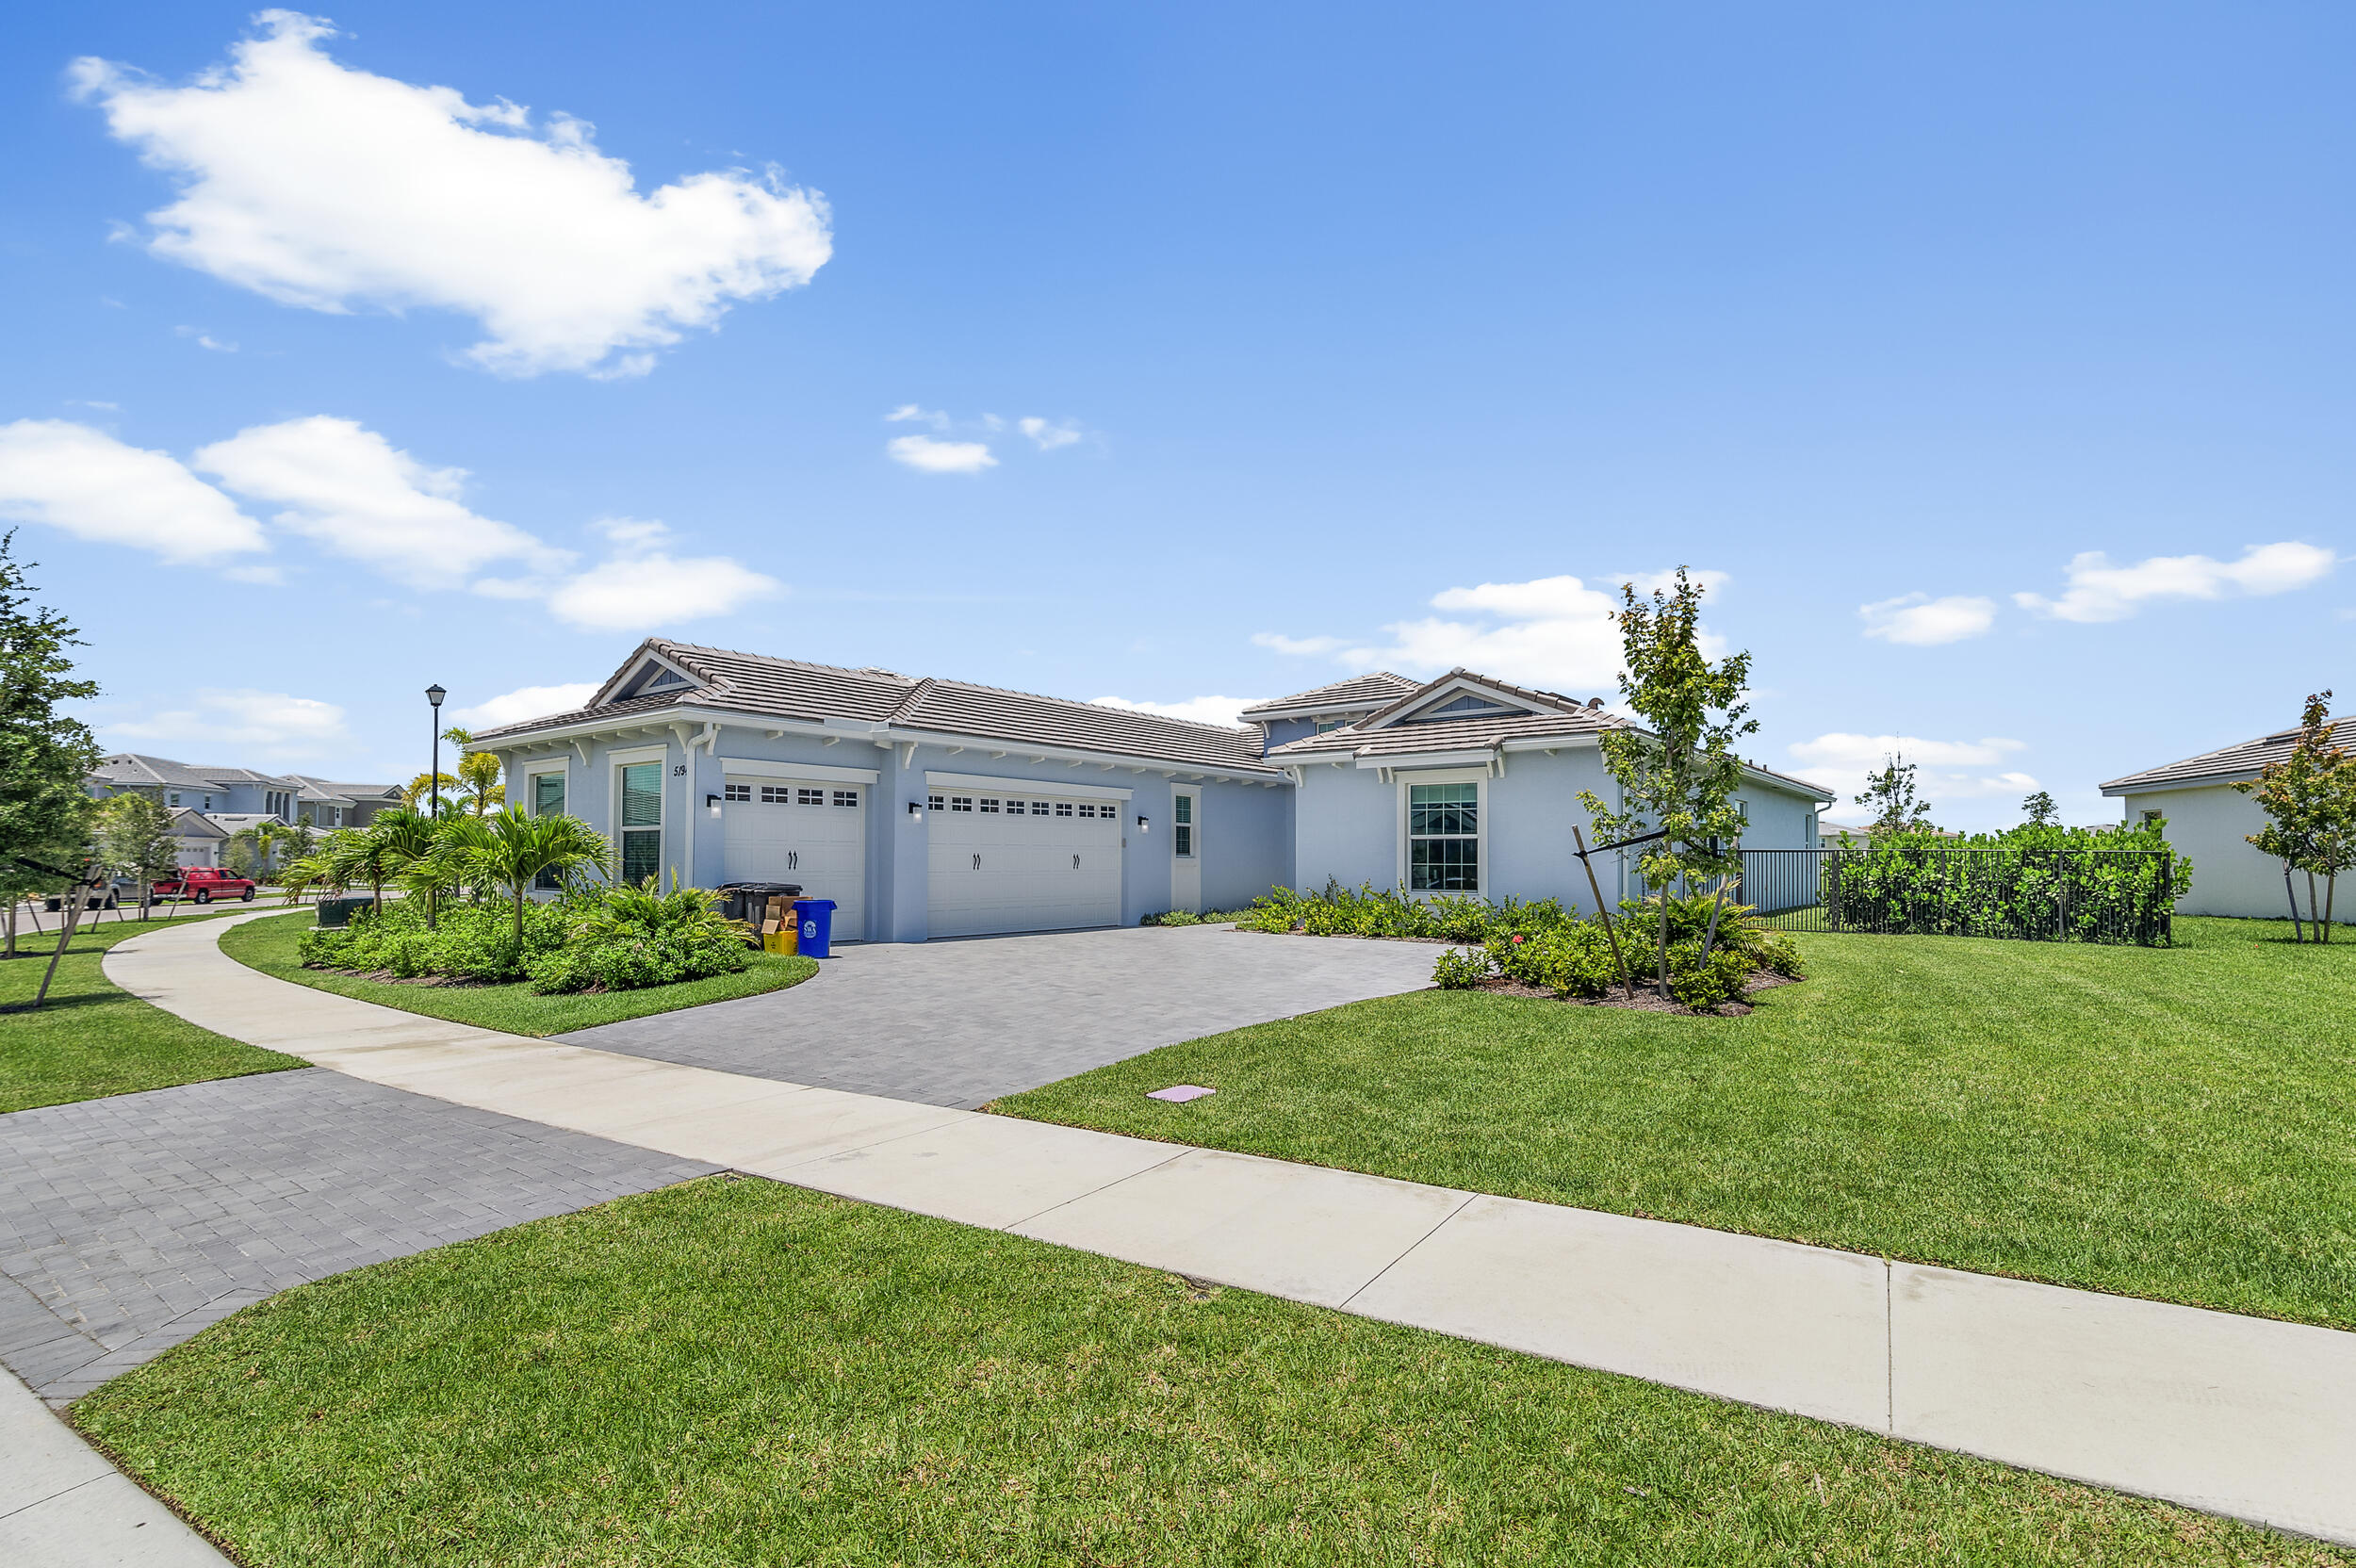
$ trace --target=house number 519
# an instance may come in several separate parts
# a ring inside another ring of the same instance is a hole
[[[677,777],[685,776],[688,771],[687,764],[681,763],[673,765],[671,769],[671,776]]]

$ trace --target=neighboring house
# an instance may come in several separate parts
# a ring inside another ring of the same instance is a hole
[[[2123,800],[2125,822],[2132,825],[2164,818],[2167,842],[2193,862],[2193,889],[2175,905],[2180,914],[2285,919],[2289,911],[2281,860],[2259,852],[2247,839],[2266,828],[2267,818],[2254,798],[2233,788],[2235,783],[2256,779],[2266,765],[2287,760],[2301,733],[2295,727],[2109,781],[2102,786],[2102,794]],[[2356,904],[2343,919],[2356,922]],[[2298,884],[2304,912],[2304,880]]]
[[[291,824],[300,785],[292,778],[237,767],[195,765],[131,752],[107,755],[86,779],[86,789],[98,799],[123,793],[142,793],[171,810],[191,809],[208,813],[219,811],[271,816]]]
[[[404,797],[401,786],[330,780],[300,774],[287,776],[298,785],[295,820],[323,831],[366,825],[384,808],[401,805]]]
[[[170,831],[176,846],[175,863],[183,867],[216,867],[222,864],[222,852],[233,830],[223,827],[214,819],[192,808],[184,808],[172,813]]]
[[[1574,827],[1598,842],[1578,796],[1584,791],[1617,806],[1617,786],[1604,767],[1599,739],[1628,722],[1606,710],[1599,697],[1584,702],[1459,669],[1401,694],[1347,725],[1270,746],[1265,760],[1284,769],[1296,786],[1293,885],[1314,890],[1332,882],[1500,899],[1553,899],[1590,911],[1595,902],[1577,858]],[[1743,844],[1757,849],[1813,847],[1817,811],[1835,797],[1818,786],[1746,763],[1735,799],[1745,819]],[[1637,894],[1637,852],[1604,857],[1594,868],[1608,901]],[[1295,712],[1300,698],[1267,706]]]
[[[1393,887],[1436,863],[1468,891],[1584,899],[1568,840],[1581,786],[1611,795],[1594,743],[1616,720],[1594,708],[1457,673],[1419,687],[1398,677],[1366,678],[1254,708],[1255,728],[1231,728],[968,683],[743,654],[653,639],[641,645],[581,710],[479,732],[466,749],[500,756],[513,802],[536,814],[561,810],[593,824],[615,844],[621,874],[708,886],[737,880],[788,881],[837,904],[836,931],[844,939],[895,940],[1124,924],[1162,909],[1235,908],[1277,884],[1321,886],[1329,875]],[[1826,792],[1782,776],[1746,769],[1744,798],[1761,843],[1804,846]],[[1449,792],[1444,803],[1411,795],[1428,783]],[[1473,841],[1473,850],[1432,848],[1435,837]],[[1289,751],[1279,726],[1304,726]]]

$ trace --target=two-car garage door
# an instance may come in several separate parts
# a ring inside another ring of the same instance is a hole
[[[1058,798],[1048,785],[1020,793],[1020,781],[1009,779],[1006,793],[973,785],[935,788],[930,796],[927,886],[930,933],[935,938],[1120,924],[1121,895],[1121,824],[1117,802]]]

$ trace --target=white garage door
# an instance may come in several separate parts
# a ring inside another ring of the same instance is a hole
[[[865,876],[866,788],[834,783],[802,783],[788,779],[727,777],[724,806],[724,874],[728,881],[761,880],[801,884],[805,897],[829,899],[837,903],[833,924],[835,939],[855,940],[865,937],[863,900]]]
[[[1119,803],[1057,798],[1049,792],[994,794],[976,789],[952,789],[932,794],[928,840],[928,906],[931,936],[947,937],[1114,925],[1121,920],[1121,823]]]

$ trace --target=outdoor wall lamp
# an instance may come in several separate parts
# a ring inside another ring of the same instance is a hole
[[[723,813],[722,797],[715,793],[707,793],[707,808],[710,815],[715,818],[721,817]]]
[[[911,800],[908,804],[907,809],[908,818],[912,822],[921,823],[924,815],[924,807],[922,801]]]
[[[1150,832],[1150,819],[1144,815],[1139,815],[1136,820],[1138,831],[1142,834]]]

